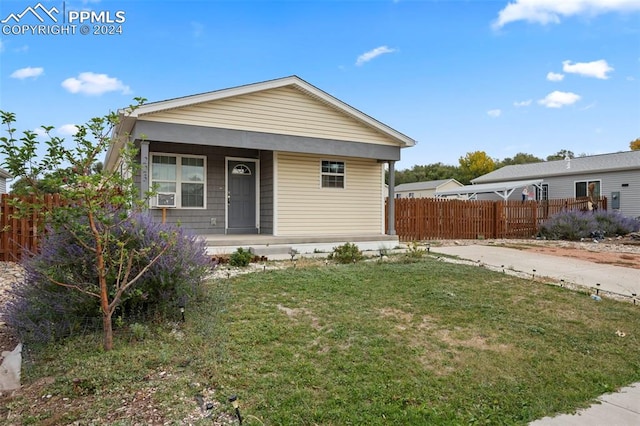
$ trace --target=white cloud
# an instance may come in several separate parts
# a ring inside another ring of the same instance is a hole
[[[640,2],[637,0],[516,0],[508,3],[506,7],[499,12],[498,17],[492,24],[494,29],[499,29],[511,22],[524,21],[532,23],[538,23],[544,25],[552,23],[556,24],[560,23],[561,19],[576,15],[585,15],[594,16],[600,14],[611,12],[628,12],[640,10]]]
[[[516,107],[522,107],[531,105],[532,101],[530,98],[529,100],[521,101],[517,101],[512,104]]]
[[[36,78],[43,74],[44,70],[42,67],[27,67],[25,68],[19,69],[13,72],[10,76],[12,78],[21,79],[32,78]]]
[[[383,54],[392,53],[397,51],[386,46],[381,46],[371,50],[361,55],[357,58],[356,65],[360,66],[369,61]]]
[[[539,104],[543,105],[548,108],[561,108],[561,107],[573,104],[582,98],[575,93],[569,92],[554,91],[550,93],[544,98],[538,101]]]
[[[78,128],[76,125],[72,124],[65,124],[57,128],[57,133],[64,136],[73,136],[78,132]]]
[[[546,77],[547,79],[547,80],[555,82],[561,81],[564,79],[564,75],[559,73],[549,72]]]
[[[632,76],[627,76],[626,79],[628,81],[635,81],[635,78]]]
[[[122,83],[119,79],[103,74],[98,74],[91,72],[84,72],[79,74],[77,78],[75,77],[68,78],[62,82],[62,86],[71,93],[80,93],[88,95],[100,95],[104,93],[113,91],[122,93],[123,94],[130,94],[131,92],[130,88]]]
[[[500,116],[502,112],[500,109],[493,109],[488,111],[487,110],[487,115],[488,115],[493,118],[496,118]]]
[[[573,73],[589,77],[594,77],[600,79],[608,79],[609,77],[606,73],[613,71],[613,67],[609,66],[605,59],[601,59],[601,60],[589,62],[577,63],[572,64],[570,60],[563,61],[563,71],[567,73]]]

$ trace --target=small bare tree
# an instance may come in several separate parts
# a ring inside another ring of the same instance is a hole
[[[120,303],[124,294],[134,286],[145,272],[175,243],[175,235],[165,234],[162,247],[137,248],[120,239],[114,231],[131,219],[131,213],[145,207],[145,200],[141,200],[133,179],[136,168],[135,158],[137,151],[130,141],[115,140],[112,135],[120,120],[120,115],[114,112],[102,117],[93,118],[79,127],[73,138],[73,147],[68,147],[64,139],[50,135],[54,127],[42,126],[46,134],[45,153],[39,157],[40,141],[36,133],[26,130],[18,140],[14,126],[15,114],[0,110],[2,121],[8,135],[0,138],[0,152],[6,157],[3,164],[12,175],[28,182],[30,203],[16,196],[13,201],[21,215],[43,214],[45,222],[52,232],[63,230],[72,235],[77,244],[92,255],[94,272],[90,275],[98,277],[96,282],[85,282],[62,271],[52,270],[46,273],[47,279],[54,284],[78,291],[95,298],[99,304],[103,325],[103,346],[106,351],[113,349],[112,315]],[[110,147],[124,146],[121,152],[121,166],[118,170],[108,171],[99,167],[99,159]],[[64,205],[49,209],[44,202],[44,187],[58,188]],[[144,102],[143,98],[135,98],[136,103],[126,109],[124,115],[129,114]]]

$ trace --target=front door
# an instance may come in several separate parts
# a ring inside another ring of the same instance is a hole
[[[227,165],[227,201],[228,233],[243,234],[257,233],[256,218],[256,162],[252,160],[228,160]]]

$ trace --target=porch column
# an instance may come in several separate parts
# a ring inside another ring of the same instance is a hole
[[[387,214],[388,220],[388,235],[396,235],[395,224],[395,161],[389,161],[388,163],[389,167],[388,192]]]
[[[141,141],[140,144],[140,199],[145,199],[145,194],[149,189],[149,141]]]

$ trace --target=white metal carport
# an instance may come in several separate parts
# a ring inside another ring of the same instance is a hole
[[[540,185],[543,181],[543,179],[536,179],[534,180],[526,180],[492,183],[471,185],[467,185],[450,190],[438,191],[435,192],[435,196],[439,198],[450,196],[456,196],[461,197],[465,196],[471,199],[477,199],[477,194],[484,193],[492,193],[496,194],[506,201],[515,189],[533,185],[540,188]]]

